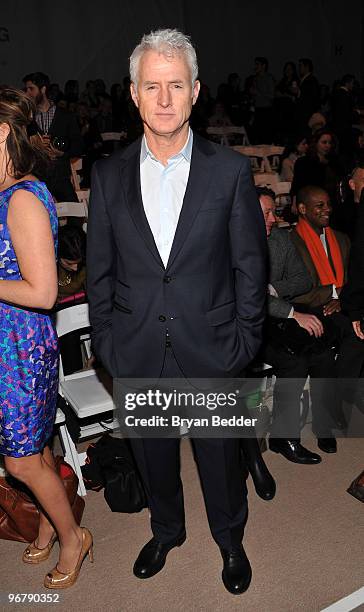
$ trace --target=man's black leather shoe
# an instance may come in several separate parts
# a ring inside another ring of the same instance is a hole
[[[287,459],[295,463],[304,464],[317,464],[321,462],[321,458],[319,454],[313,453],[301,445],[300,441],[296,439],[287,440],[285,439],[269,438],[269,448],[274,452],[282,454]]]
[[[270,473],[264,462],[251,462],[248,464],[248,468],[253,480],[256,492],[263,500],[268,501],[273,499],[275,495],[276,491],[276,484],[274,479]]]
[[[242,453],[245,463],[252,478],[256,492],[263,500],[268,501],[274,498],[276,491],[276,484],[274,479],[267,467],[262,456],[257,440],[246,438],[241,441],[241,445]]]
[[[142,548],[134,565],[133,572],[136,577],[143,579],[149,578],[155,575],[164,567],[167,555],[171,549],[182,545],[186,539],[186,534],[184,534],[179,538],[169,543],[163,543],[153,538]]]
[[[222,574],[222,579],[225,587],[231,594],[240,594],[246,591],[250,585],[252,574],[250,563],[242,546],[240,547],[229,551],[222,549],[220,549],[224,563]]]
[[[337,443],[335,438],[334,437],[331,437],[327,438],[318,438],[317,440],[317,444],[320,449],[321,450],[326,453],[336,453],[337,451]]]

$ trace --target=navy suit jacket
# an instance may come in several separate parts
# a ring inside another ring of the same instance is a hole
[[[108,159],[96,162],[93,170],[88,228],[87,284],[94,351],[113,377],[159,377],[163,366],[167,328],[170,336],[175,356],[186,377],[228,377],[238,375],[256,354],[260,346],[266,294],[266,237],[263,217],[252,180],[249,160],[241,154],[212,143],[194,134],[190,172],[185,195],[167,267],[163,265],[144,211],[140,183],[140,139]]]

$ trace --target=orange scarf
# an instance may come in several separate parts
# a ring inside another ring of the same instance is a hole
[[[342,257],[339,245],[333,230],[329,227],[325,228],[325,233],[326,239],[334,267],[334,271],[331,266],[329,259],[319,236],[308,222],[301,217],[296,227],[297,232],[305,243],[315,267],[322,285],[334,285],[338,288],[342,288],[344,281],[344,269]]]

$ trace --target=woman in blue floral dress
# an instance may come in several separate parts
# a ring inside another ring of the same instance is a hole
[[[0,454],[4,455],[6,468],[9,473],[26,484],[36,497],[40,508],[40,524],[38,538],[24,550],[23,561],[32,564],[47,560],[55,540],[59,540],[60,552],[58,565],[45,577],[44,585],[49,588],[67,588],[76,581],[83,561],[88,552],[92,559],[92,537],[89,531],[76,525],[63,484],[54,469],[53,456],[47,444],[52,434],[55,416],[58,385],[58,351],[57,336],[48,312],[53,306],[57,296],[57,275],[56,260],[57,238],[57,215],[53,200],[44,183],[37,180],[31,173],[39,157],[47,155],[43,143],[32,144],[28,138],[27,129],[34,112],[33,103],[19,90],[2,87],[0,91]]]

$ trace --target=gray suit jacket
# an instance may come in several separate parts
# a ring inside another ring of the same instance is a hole
[[[299,253],[295,247],[291,239],[290,232],[286,230],[273,227],[270,235],[268,239],[269,261],[269,283],[274,288],[279,297],[268,295],[268,315],[280,318],[287,318],[291,310],[292,306],[290,302],[295,296],[303,294],[311,290],[312,284],[310,276]]]

